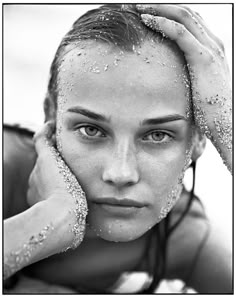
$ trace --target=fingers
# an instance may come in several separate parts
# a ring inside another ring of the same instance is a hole
[[[146,14],[150,14],[156,16],[160,16],[177,22],[184,25],[187,30],[204,45],[209,46],[215,43],[215,47],[219,46],[221,50],[224,51],[224,47],[222,41],[211,32],[206,25],[204,21],[199,14],[191,10],[189,7],[178,5],[153,4],[151,5],[137,5],[137,9],[141,12]]]
[[[35,147],[37,154],[45,152],[45,151],[48,152],[48,146],[53,146],[53,135],[55,132],[55,121],[49,121],[44,124],[40,131],[39,131],[35,134],[33,139],[35,143]]]
[[[225,49],[224,51],[224,45],[222,41],[209,30],[207,25],[206,24],[204,20],[199,13],[194,11],[194,12],[188,7],[187,6],[183,6],[184,8],[194,14],[194,15],[197,19],[198,21],[204,29],[207,34],[216,44],[216,45],[220,47],[220,48],[224,53]]]
[[[201,57],[201,61],[208,62],[211,57],[210,53],[182,24],[176,22],[163,17],[156,16],[152,16],[148,14],[142,14],[141,17],[146,26],[150,27],[153,30],[160,32],[176,42],[181,50],[183,51],[188,62],[199,62],[199,58]]]
[[[194,13],[189,10],[188,10],[183,7],[176,5],[155,5],[156,7],[156,11],[155,15],[158,16],[164,17],[184,25],[192,34],[196,38],[203,44],[208,44],[208,37],[203,27],[200,23],[198,19],[198,17],[194,16]],[[146,13],[150,14],[150,10],[145,10]]]

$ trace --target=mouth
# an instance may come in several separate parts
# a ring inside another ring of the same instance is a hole
[[[120,207],[132,207],[141,208],[145,206],[147,204],[130,199],[126,198],[122,199],[112,198],[114,197],[106,197],[104,198],[98,198],[93,201],[94,203],[99,204],[104,204]]]
[[[145,203],[125,198],[123,199],[111,198],[106,197],[104,198],[97,198],[92,201],[96,206],[98,208],[106,211],[112,214],[121,215],[129,215],[135,213],[139,211],[144,207],[147,205]]]

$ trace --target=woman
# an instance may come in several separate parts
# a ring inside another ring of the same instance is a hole
[[[33,144],[27,137],[20,139],[24,147],[15,149],[20,137],[12,132],[6,132],[6,152],[5,205],[8,216],[4,224],[4,271],[7,278],[18,272],[57,287],[48,287],[37,292],[88,293],[153,292],[161,279],[180,279],[200,293],[230,293],[232,289],[231,283],[230,252],[219,240],[217,233],[209,224],[196,197],[183,188],[182,181],[187,168],[195,163],[204,150],[206,135],[216,147],[227,167],[231,171],[231,94],[229,73],[220,42],[205,26],[203,21],[197,14],[182,6],[158,5],[146,6],[106,5],[96,10],[90,11],[75,22],[72,29],[64,38],[54,58],[45,105],[46,122],[42,130],[35,135]],[[145,280],[138,283],[133,289],[124,287],[124,283],[133,271],[146,273]],[[12,190],[8,181],[18,180],[17,170],[22,180],[20,188]]]

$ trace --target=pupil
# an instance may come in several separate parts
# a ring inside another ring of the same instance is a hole
[[[86,127],[85,130],[88,135],[92,136],[96,135],[97,131],[97,129],[92,127]]]
[[[156,132],[152,134],[152,137],[154,141],[159,141],[163,140],[164,136],[164,134],[159,132]]]

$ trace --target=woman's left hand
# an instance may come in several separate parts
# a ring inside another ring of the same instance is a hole
[[[184,53],[190,75],[194,117],[195,123],[200,129],[212,142],[220,153],[223,160],[231,171],[232,145],[232,107],[231,78],[229,68],[225,56],[223,44],[206,26],[203,20],[198,13],[192,11],[187,7],[179,5],[153,4],[151,5],[137,5],[137,8],[141,14],[141,18],[146,25],[155,31],[160,32],[165,36],[176,42],[179,47]]]

